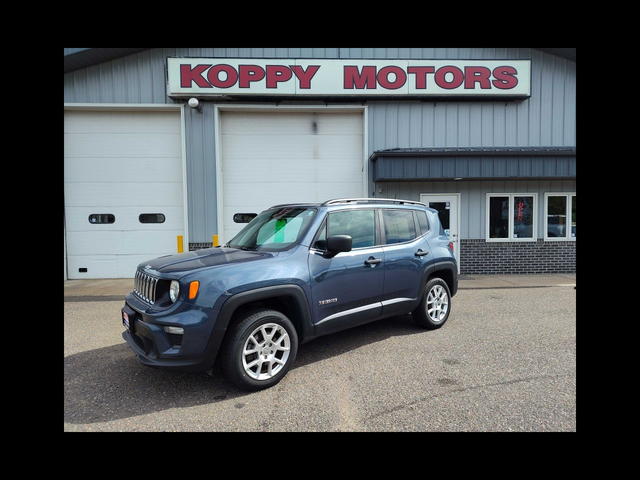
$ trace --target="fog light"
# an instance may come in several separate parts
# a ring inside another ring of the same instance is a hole
[[[184,334],[184,330],[182,327],[166,326],[165,325],[164,329],[166,333],[173,334],[183,335]]]

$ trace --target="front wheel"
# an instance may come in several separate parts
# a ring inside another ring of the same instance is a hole
[[[427,329],[436,329],[442,327],[447,320],[450,313],[451,305],[451,297],[449,288],[445,281],[439,278],[432,278],[427,282],[424,295],[419,305],[412,313],[413,318],[418,325]]]
[[[234,330],[228,332],[221,358],[221,366],[226,377],[237,386],[243,389],[255,391],[270,387],[278,383],[285,375],[291,367],[297,354],[298,340],[295,328],[289,319],[280,312],[272,310],[261,310],[249,314],[240,320]]]

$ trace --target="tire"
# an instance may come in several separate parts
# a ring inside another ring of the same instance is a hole
[[[251,312],[240,318],[235,327],[227,332],[221,354],[221,365],[223,373],[228,380],[238,387],[244,390],[255,391],[271,387],[278,383],[286,374],[294,362],[297,354],[298,344],[298,337],[295,328],[290,320],[280,312],[273,310],[260,310]]]
[[[423,297],[419,305],[412,313],[414,320],[420,327],[431,330],[440,328],[444,325],[449,316],[451,308],[451,296],[449,288],[446,282],[440,278],[431,278],[426,284]]]

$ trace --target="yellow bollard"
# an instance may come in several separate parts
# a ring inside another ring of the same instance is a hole
[[[212,238],[213,243],[213,247],[215,247],[219,246],[219,243],[218,236],[216,233]]]
[[[183,253],[183,237],[182,235],[178,235],[177,238],[177,249],[178,253]]]

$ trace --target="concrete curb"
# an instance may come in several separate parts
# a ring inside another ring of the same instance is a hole
[[[459,280],[459,289],[493,289],[516,288],[565,287],[576,287],[576,274],[571,272],[566,274],[526,275],[460,275]],[[133,279],[84,279],[80,280],[68,280],[64,282],[64,295],[65,301],[111,301],[124,300],[124,296],[133,289]]]

